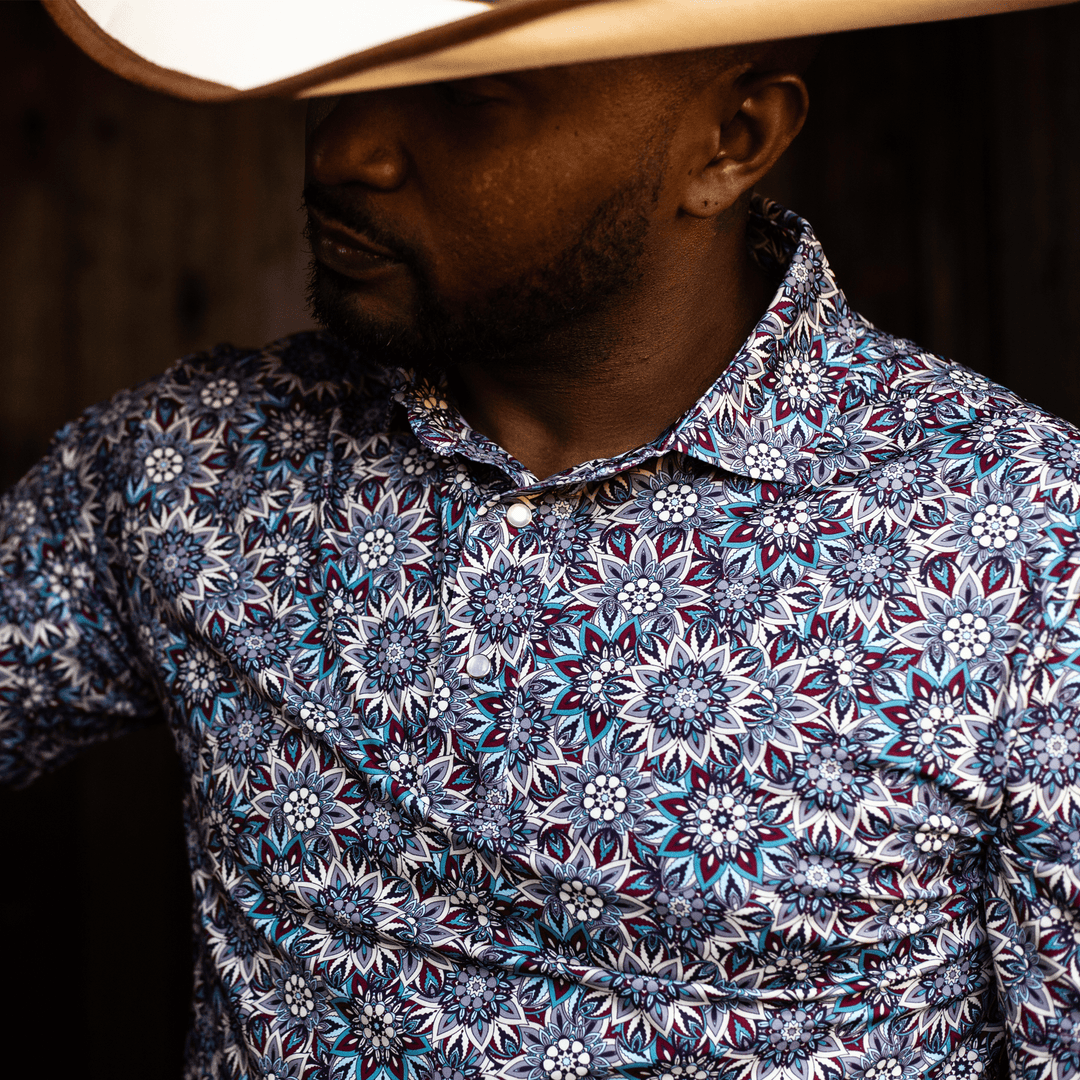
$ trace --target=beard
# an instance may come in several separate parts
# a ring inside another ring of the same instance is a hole
[[[440,298],[419,252],[391,234],[362,207],[344,205],[331,189],[310,185],[304,191],[305,205],[317,208],[383,245],[412,272],[416,301],[409,322],[393,322],[366,315],[355,301],[355,282],[312,260],[307,297],[314,319],[357,352],[386,367],[402,367],[436,380],[466,364],[494,370],[544,367],[546,371],[583,374],[593,360],[598,366],[606,357],[597,351],[587,358],[558,349],[542,351],[572,324],[633,289],[641,281],[645,241],[651,225],[650,210],[658,203],[667,147],[644,155],[636,178],[600,202],[576,238],[545,266],[533,268],[465,305],[449,308]]]

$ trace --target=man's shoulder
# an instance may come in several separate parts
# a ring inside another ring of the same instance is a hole
[[[336,405],[348,400],[382,396],[388,391],[389,373],[373,363],[367,362],[333,336],[321,331],[295,333],[258,348],[239,348],[228,343],[184,357],[143,387],[156,397],[175,396],[190,410],[220,410],[227,398],[231,406],[236,400],[279,402],[286,400],[318,409],[321,402]]]
[[[1063,444],[1080,446],[1080,430],[1071,422],[1034,403],[982,373],[864,323],[861,328],[861,340],[848,359],[843,386],[841,411],[857,416],[869,435],[879,438],[884,455],[920,451],[963,463],[986,475],[1005,469],[1012,481],[1018,479],[1010,467],[1016,459],[1059,452]]]
[[[265,422],[268,417],[285,412],[314,417],[337,410],[353,415],[380,411],[380,403],[389,400],[392,376],[384,369],[363,360],[331,335],[314,330],[286,336],[262,347],[245,348],[224,344],[183,357],[160,374],[95,405],[57,435],[60,443],[90,439],[111,445],[153,429],[164,431],[186,429],[210,436],[212,432],[233,432]]]
[[[329,334],[304,331],[259,348],[239,348],[225,343],[180,359],[161,374],[93,406],[58,432],[49,453],[25,480],[39,490],[63,487],[81,491],[84,501],[108,497],[108,492],[125,492],[124,499],[178,491],[212,466],[229,469],[240,453],[263,468],[291,465],[302,470],[312,468],[327,444],[330,428],[359,437],[385,429],[392,386],[390,374],[373,364],[366,364]]]
[[[957,559],[993,576],[1022,565],[1037,576],[1073,574],[1080,551],[1080,431],[1074,424],[1031,402],[987,376],[866,324],[847,361],[839,416],[836,461],[840,489],[856,502],[855,516],[880,530],[910,537],[921,536],[931,559]],[[847,453],[848,468],[840,459]]]

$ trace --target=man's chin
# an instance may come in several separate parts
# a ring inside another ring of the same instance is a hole
[[[415,305],[417,309],[409,319],[389,316],[347,278],[318,263],[312,264],[307,297],[314,319],[364,359],[387,368],[407,368],[434,380],[466,363],[485,367],[512,364],[529,341],[515,326],[509,334],[490,313],[454,320],[429,298],[425,301],[422,295]]]
[[[386,367],[416,367],[431,356],[415,328],[405,319],[392,317],[384,311],[378,311],[382,306],[348,278],[317,262],[313,262],[308,282],[307,299],[313,317],[318,323],[364,358]]]

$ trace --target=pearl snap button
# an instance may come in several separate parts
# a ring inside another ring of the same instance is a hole
[[[527,526],[531,523],[533,516],[532,510],[525,503],[515,503],[508,508],[506,515],[507,521],[516,528],[520,529]]]
[[[482,678],[490,673],[492,666],[491,662],[488,657],[480,653],[476,653],[469,657],[466,664],[466,671],[469,676],[473,678]]]

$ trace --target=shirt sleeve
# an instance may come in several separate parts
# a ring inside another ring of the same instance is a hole
[[[109,479],[119,468],[105,421],[116,403],[90,411],[58,434],[50,454],[0,500],[0,782],[22,786],[46,769],[61,764],[85,746],[146,722],[159,713],[155,695],[139,671],[135,643],[119,612],[121,605],[108,554],[114,547],[108,538]]]
[[[990,851],[991,885],[986,914],[1000,1003],[1005,1017],[1010,1076],[1019,1080],[1061,1080],[1080,1076],[1080,546],[1075,535],[1059,534],[1065,548],[1050,570],[1048,587],[1033,608],[1032,631],[1014,661],[1001,698],[999,734],[994,752],[1004,771],[1004,798],[998,842]]]

